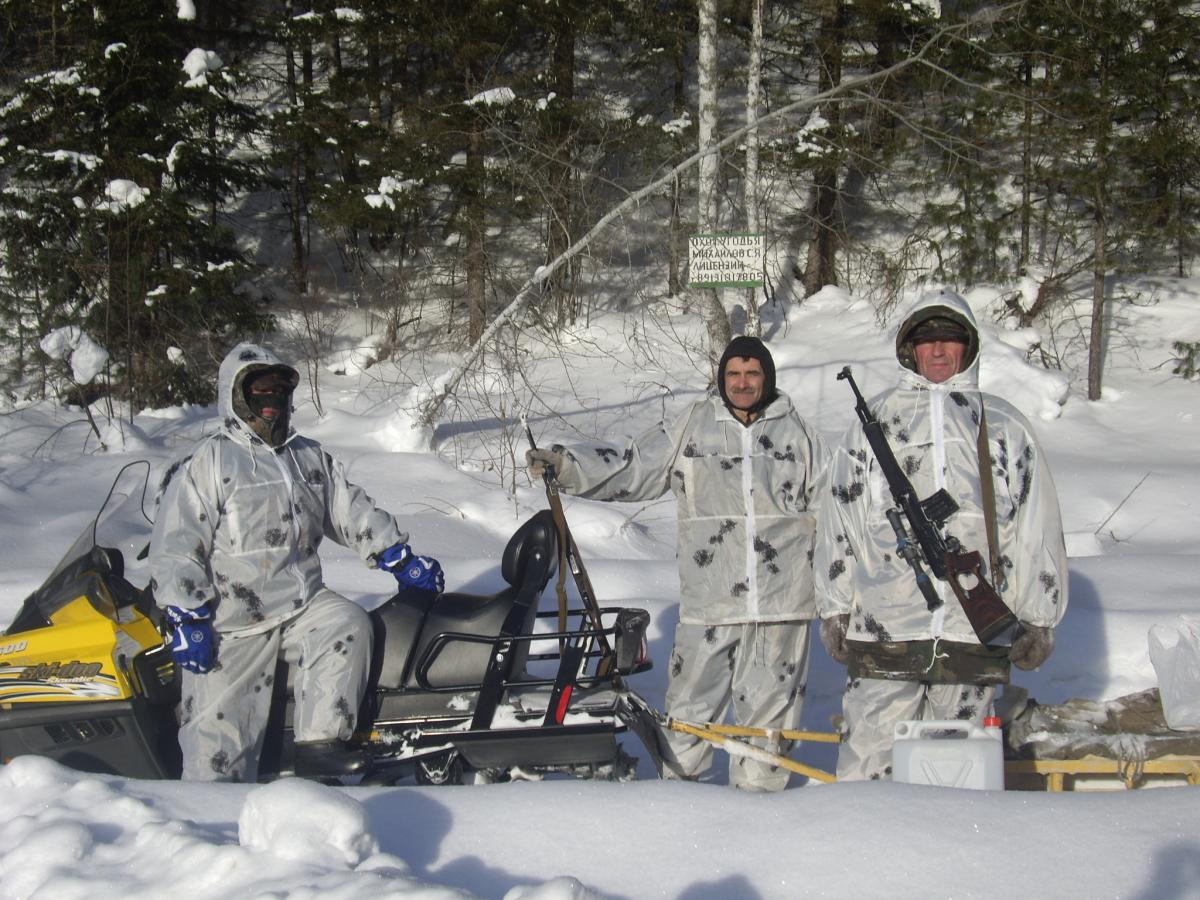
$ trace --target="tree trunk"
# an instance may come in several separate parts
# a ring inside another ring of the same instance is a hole
[[[874,64],[875,71],[883,71],[891,68],[900,56],[900,49],[904,42],[902,14],[883,1],[874,8],[874,25],[876,52]],[[872,106],[867,126],[868,138],[873,147],[882,148],[890,138],[898,123],[892,102],[897,92],[896,85],[885,81],[880,87],[879,96],[883,102]]]
[[[341,76],[343,67],[342,52],[338,30],[337,15],[331,10],[327,10],[324,15],[326,26],[325,30],[328,40],[327,47],[330,69],[330,76],[337,79]]]
[[[752,11],[751,35],[748,58],[746,113],[747,125],[753,125],[758,119],[761,88],[761,63],[763,32],[763,0],[752,0]],[[758,233],[762,230],[758,200],[759,131],[755,125],[747,134],[746,145],[744,200],[747,232]],[[751,287],[746,290],[745,299],[747,318],[745,332],[750,335],[760,338],[762,331],[758,300],[760,288]]]
[[[1111,131],[1107,62],[1102,56],[1098,63],[1100,100],[1096,126],[1095,169],[1093,175],[1093,267],[1092,306],[1088,353],[1088,400],[1095,401],[1101,399],[1104,348],[1106,339],[1105,317],[1107,264],[1106,253],[1106,234],[1107,176],[1109,143]]]
[[[1033,148],[1033,116],[1034,104],[1032,95],[1033,71],[1031,54],[1024,54],[1021,64],[1024,93],[1022,101],[1023,109],[1022,136],[1022,174],[1020,216],[1020,245],[1017,271],[1022,274],[1027,273],[1030,266],[1032,210]]]
[[[675,297],[684,291],[680,272],[683,255],[686,251],[686,238],[681,215],[681,208],[683,200],[683,188],[682,179],[676,175],[671,184],[671,209],[668,242],[668,296]]]
[[[682,211],[684,200],[684,180],[677,175],[671,182],[671,209],[668,242],[668,296],[676,297],[685,291],[681,275],[682,263],[687,251],[686,231]],[[673,112],[676,119],[683,115],[686,107],[686,79],[687,75],[686,42],[682,28],[675,29],[674,55]]]
[[[719,119],[718,94],[720,73],[718,65],[716,0],[699,0],[698,127],[699,148],[701,152],[709,151],[717,141]],[[701,158],[698,164],[699,187],[698,185],[699,223],[702,230],[713,231],[718,227],[718,203],[717,186],[721,155],[714,150]]]
[[[699,0],[699,47],[698,70],[699,107],[698,114],[699,149],[704,154],[698,162],[699,178],[698,196],[700,231],[714,232],[719,228],[718,183],[720,156],[717,147],[719,71],[717,47],[717,0]],[[728,316],[721,302],[718,289],[706,288],[698,291],[700,312],[705,322],[710,342],[710,354],[715,361],[721,355],[732,334]]]
[[[836,257],[840,243],[838,235],[838,210],[840,155],[834,151],[819,161],[814,172],[810,205],[811,229],[803,284],[805,296],[811,296],[829,284],[837,284]],[[844,28],[844,3],[840,0],[832,0],[823,5],[817,44],[819,69],[819,90],[825,92],[837,87],[841,81]],[[837,133],[841,117],[841,106],[836,101],[825,105],[822,112],[833,133]]]
[[[570,246],[574,220],[572,182],[573,156],[573,117],[575,58],[575,28],[568,14],[556,17],[553,36],[552,82],[554,91],[563,109],[561,116],[554,117],[551,136],[552,152],[547,261],[555,259]],[[578,310],[574,297],[575,267],[573,260],[555,271],[548,283],[558,328],[575,322]]]
[[[294,286],[298,294],[307,294],[307,248],[304,236],[304,220],[306,216],[303,185],[304,181],[303,151],[298,141],[293,139],[290,149],[291,156],[288,175],[288,201],[289,219],[292,247],[292,277]],[[297,69],[293,39],[289,36],[286,43],[285,57],[286,61],[286,87],[291,120],[296,123],[302,117],[297,82]],[[286,14],[289,22],[294,14],[293,3],[286,2]]]
[[[1106,332],[1104,319],[1106,302],[1106,253],[1105,242],[1106,216],[1102,205],[1096,205],[1093,239],[1095,247],[1093,270],[1092,304],[1088,360],[1088,399],[1094,401],[1102,397],[1102,378],[1104,347]],[[1096,191],[1098,200],[1102,201],[1106,190],[1098,184]]]
[[[481,122],[472,122],[466,161],[467,178],[466,229],[467,246],[466,253],[466,282],[469,325],[468,338],[473,345],[482,335],[487,323],[486,296],[486,266],[485,233],[486,229],[484,141]]]

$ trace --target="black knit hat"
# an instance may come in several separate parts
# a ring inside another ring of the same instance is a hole
[[[717,373],[717,384],[719,393],[727,407],[733,408],[725,389],[725,369],[730,359],[735,358],[756,359],[760,364],[764,373],[763,392],[759,401],[749,412],[758,412],[766,407],[777,398],[775,364],[769,351],[761,339],[750,336],[740,335],[733,338],[725,349],[720,360]]]

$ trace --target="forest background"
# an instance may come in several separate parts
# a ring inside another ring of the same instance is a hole
[[[1129,270],[1188,274],[1195,258],[1200,167],[1200,12],[1184,0],[1064,0],[1055,3],[897,2],[893,0],[442,0],[438,3],[302,0],[0,0],[0,404],[47,398],[106,403],[111,418],[170,404],[211,402],[216,364],[235,340],[283,331],[304,359],[318,414],[321,371],[342,321],[353,314],[368,322],[363,369],[417,346],[455,359],[455,371],[421,393],[425,422],[453,415],[455,393],[498,382],[462,377],[489,364],[519,385],[522,333],[557,339],[603,306],[640,314],[699,312],[708,332],[696,358],[707,361],[732,331],[759,332],[762,305],[793,306],[830,284],[872,301],[882,320],[901,293],[919,282],[1005,285],[1007,314],[1044,336],[1029,355],[1055,369],[1069,345],[1088,347],[1087,396],[1099,398],[1113,305],[1137,306],[1114,277]],[[739,290],[688,287],[687,236],[696,232],[762,232],[767,252],[763,287]],[[72,348],[92,339],[109,353],[102,371],[79,373],[38,341],[59,328]],[[1180,374],[1195,374],[1200,334],[1175,343]],[[425,376],[400,367],[397,393],[416,388]]]
[[[1197,609],[1195,380],[1200,379],[1200,288],[1196,274],[1199,22],[1197,3],[1061,0],[1012,4],[673,0],[581,0],[298,3],[269,0],[0,0],[0,622],[6,622],[95,513],[119,466],[137,457],[163,468],[220,424],[211,401],[216,363],[238,338],[262,339],[306,370],[296,419],[446,564],[450,589],[489,593],[503,585],[496,561],[513,526],[544,503],[543,487],[518,474],[526,412],[539,439],[625,438],[700,396],[723,332],[762,329],[800,410],[831,442],[856,420],[835,372],[850,362],[869,394],[894,382],[896,361],[883,327],[922,284],[950,283],[967,294],[986,334],[984,384],[1032,417],[1051,456],[1071,552],[1071,617],[1047,666],[1021,679],[1038,701],[1107,700],[1155,685],[1146,631]],[[29,756],[0,770],[0,877],[9,895],[161,897],[164,871],[189,873],[189,896],[391,896],[586,897],[594,891],[617,897],[974,896],[1197,897],[1197,792],[1158,790],[1109,795],[966,792],[903,784],[843,785],[740,798],[721,786],[656,782],[642,752],[639,785],[555,781],[450,788],[329,788],[288,778],[269,785],[204,787],[90,776]],[[605,601],[649,609],[656,666],[636,688],[660,708],[678,603],[674,504],[602,504],[566,498],[573,531]],[[757,231],[767,238],[764,287],[713,291],[688,284],[687,236],[699,231]],[[389,580],[328,541],[321,552],[331,587],[378,602]],[[844,673],[815,646],[806,723],[823,730],[839,708]],[[833,750],[823,743],[804,759],[829,768]]]

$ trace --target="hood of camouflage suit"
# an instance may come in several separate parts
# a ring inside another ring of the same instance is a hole
[[[920,296],[897,329],[895,340],[897,359],[902,370],[901,384],[929,387],[933,384],[918,373],[909,336],[915,327],[928,319],[936,317],[946,317],[958,322],[968,330],[970,339],[964,358],[964,367],[959,373],[942,383],[947,389],[968,390],[978,389],[979,356],[980,342],[978,328],[974,315],[965,299],[956,292],[944,288],[925,292]]]
[[[244,342],[237,345],[226,355],[219,368],[217,389],[218,409],[226,431],[232,439],[247,445],[258,442],[265,443],[248,421],[249,410],[242,396],[242,385],[247,373],[270,368],[279,368],[287,371],[297,383],[300,374],[270,351],[251,343]],[[277,446],[283,446],[295,436],[296,432],[289,424],[286,436]]]

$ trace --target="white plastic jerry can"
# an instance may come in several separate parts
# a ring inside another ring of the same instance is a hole
[[[985,790],[1004,790],[1003,743],[999,718],[990,716],[985,718],[983,727],[969,722],[954,720],[903,721],[895,724],[893,748],[893,780],[902,783]]]

